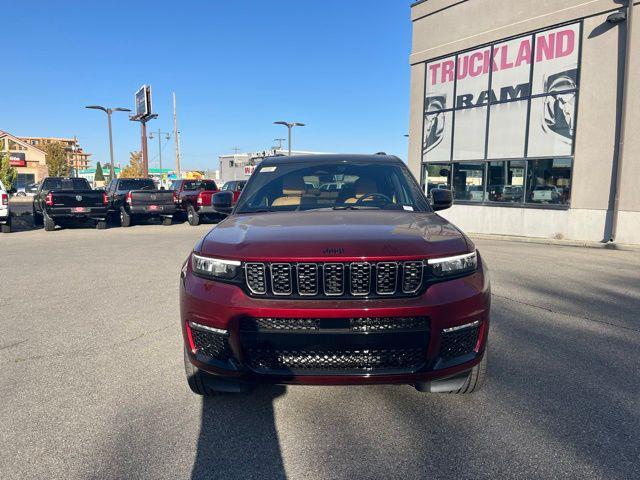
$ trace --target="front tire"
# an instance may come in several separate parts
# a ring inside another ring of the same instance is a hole
[[[132,223],[131,215],[129,215],[129,214],[124,207],[120,207],[120,225],[123,227],[130,227]]]
[[[195,210],[193,206],[189,205],[188,209],[187,214],[188,221],[191,226],[196,226],[200,224],[200,217],[198,213]]]
[[[485,349],[484,355],[480,363],[473,367],[470,372],[465,383],[460,389],[448,392],[452,394],[471,394],[479,391],[482,387],[486,378],[487,360],[487,350]]]
[[[206,388],[206,380],[207,374],[196,367],[189,361],[187,352],[185,347],[184,352],[184,366],[188,385],[192,392],[198,395],[205,396],[214,396],[215,392]]]

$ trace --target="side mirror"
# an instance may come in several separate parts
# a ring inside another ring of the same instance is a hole
[[[451,190],[441,189],[437,189],[435,188],[431,190],[431,205],[434,211],[444,210],[451,207],[453,203],[453,196]]]
[[[231,213],[232,207],[233,197],[233,193],[226,191],[216,193],[212,197],[212,205],[216,211],[220,213],[227,214]]]

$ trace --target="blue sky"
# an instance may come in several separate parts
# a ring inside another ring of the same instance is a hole
[[[157,119],[148,123],[149,129],[172,130],[171,91],[177,94],[184,168],[218,169],[218,154],[229,153],[234,145],[249,152],[270,147],[276,137],[286,137],[286,128],[271,124],[280,119],[304,122],[309,126],[294,130],[294,149],[337,152],[373,152],[383,150],[406,159],[409,98],[410,2],[382,0],[228,1],[137,2],[59,1],[21,1],[3,2],[12,15],[0,30],[5,59],[1,75],[0,128],[18,136],[78,136],[85,150],[93,153],[93,160],[108,161],[106,114],[82,108],[88,104],[133,108],[133,94],[144,83],[152,85]],[[139,126],[122,113],[113,115],[116,162],[127,163],[129,151],[140,149]],[[163,149],[163,166],[173,166],[173,140]],[[150,142],[151,166],[157,166],[157,142]]]

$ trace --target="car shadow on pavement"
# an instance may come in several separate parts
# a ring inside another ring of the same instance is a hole
[[[286,479],[275,422],[273,404],[276,398],[284,394],[286,390],[285,386],[265,385],[256,387],[252,394],[222,394],[212,397],[203,397],[201,424],[196,456],[191,476],[193,480],[211,479],[250,478]]]

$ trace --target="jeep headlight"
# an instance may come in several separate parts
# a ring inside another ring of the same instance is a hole
[[[231,280],[236,277],[240,271],[242,262],[234,260],[220,259],[202,256],[192,253],[192,268],[194,273],[214,278]]]
[[[471,253],[449,257],[428,259],[428,264],[430,267],[433,274],[438,277],[442,277],[453,276],[472,272],[477,269],[477,256],[475,251]]]

